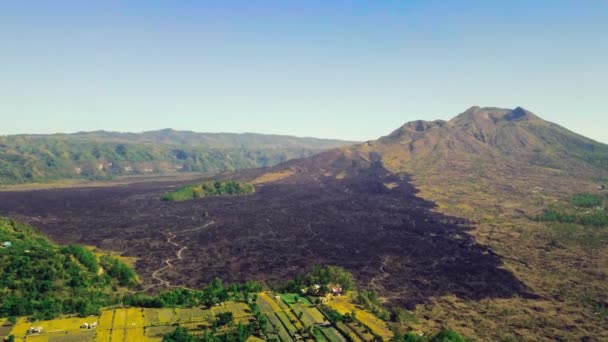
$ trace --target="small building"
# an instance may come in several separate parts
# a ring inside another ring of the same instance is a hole
[[[12,242],[8,241],[4,241],[6,242],[2,242],[0,245],[3,249],[4,248],[12,247]]]
[[[94,322],[90,324],[89,329],[93,329],[97,327],[98,323],[96,322]]]
[[[33,326],[28,329],[28,333],[33,334],[38,334],[42,332],[43,328],[41,326],[37,327],[33,327]]]
[[[79,327],[82,329],[89,329],[90,327],[90,325],[86,322],[85,322]]]
[[[342,287],[336,286],[330,288],[331,292],[335,295],[339,295],[342,294],[343,291]]]
[[[605,190],[606,188],[606,186],[604,185],[600,185],[602,186],[598,186],[598,190]]]

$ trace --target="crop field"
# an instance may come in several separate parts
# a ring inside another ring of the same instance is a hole
[[[250,309],[247,304],[240,302],[226,302],[225,304],[231,313],[232,312],[235,318],[239,318],[244,317],[251,316],[252,313]]]
[[[292,342],[293,340],[279,319],[274,313],[267,313],[266,315],[270,323],[274,326],[275,330],[277,333],[282,342]]]
[[[315,307],[311,307],[307,308],[302,309],[307,313],[314,319],[315,323],[319,324],[323,324],[327,322],[327,321],[322,313]]]
[[[297,331],[297,329],[286,314],[285,312],[277,312],[276,315],[282,323],[283,325],[291,336],[294,336]]]
[[[111,341],[114,342],[120,342],[125,341],[125,331],[124,329],[116,328],[117,329],[113,329],[111,333]]]
[[[370,341],[374,340],[374,336],[370,333],[367,327],[366,327],[362,324],[358,322],[352,322],[347,324],[360,338],[366,341]]]
[[[120,329],[120,328],[124,329],[126,325],[127,315],[127,309],[117,309],[114,311],[113,330]]]
[[[144,326],[144,322],[143,309],[141,308],[128,308],[127,311],[126,327],[130,328],[133,327],[142,327]]]
[[[96,332],[96,341],[110,341],[111,335],[112,334],[111,330],[98,328]]]
[[[211,323],[214,319],[214,315],[211,310],[205,310],[198,308],[188,308],[186,309],[176,309],[176,314],[179,318],[180,322],[190,322],[207,323]]]
[[[100,317],[99,324],[99,329],[104,330],[108,330],[112,328],[113,323],[114,311],[112,310],[106,310],[104,311],[103,311]]]
[[[96,331],[92,329],[93,330],[84,330],[75,332],[71,332],[68,334],[63,333],[59,334],[53,334],[49,335],[48,342],[86,342],[105,341],[109,341],[109,334],[107,339],[99,339],[99,337],[96,338]],[[28,336],[27,341],[32,341]]]
[[[364,342],[364,340],[360,338],[358,334],[352,329],[349,326],[342,322],[338,322],[337,325],[338,329],[345,335],[348,336],[348,339],[353,342]]]
[[[19,318],[16,323],[16,324],[10,333],[16,337],[24,337],[26,334],[28,330],[32,325],[30,322],[28,322],[26,318]]]
[[[261,310],[266,313],[269,312],[279,312],[283,310],[279,307],[279,306],[267,293],[263,292],[258,294],[257,301],[258,305],[259,305]]]
[[[174,309],[162,308],[164,309],[159,309],[157,310],[158,318],[160,323],[163,324],[174,322],[177,320],[176,314]]]
[[[158,325],[160,322],[158,314],[157,309],[148,308],[144,308],[144,321],[146,326],[149,326]]]
[[[297,294],[281,294],[281,299],[290,306],[292,306],[296,304],[297,303],[308,306],[310,306],[313,304],[305,297],[303,297]]]
[[[147,327],[145,331],[145,337],[147,341],[161,341],[164,335],[171,332],[176,328],[172,326],[155,326],[153,327]],[[99,339],[98,342],[102,342]]]
[[[311,315],[300,306],[298,305],[294,305],[292,309],[298,316],[300,321],[305,325],[303,326],[310,326],[315,324],[316,323],[314,319]]]
[[[125,332],[125,341],[132,342],[130,341],[137,342],[141,342],[145,341],[144,333],[144,329],[143,327],[139,327],[137,328],[128,328],[124,330]]]
[[[343,296],[341,297],[336,297],[328,303],[330,307],[342,314],[350,313],[354,311],[356,314],[356,319],[367,327],[376,334],[380,336],[385,340],[390,340],[393,335],[392,331],[388,327],[386,323],[367,311],[359,309],[358,307],[354,305],[349,297]]]
[[[345,342],[346,340],[335,328],[331,327],[332,328],[326,327],[321,327],[320,329],[329,342]]]
[[[313,335],[316,341],[319,342],[328,342],[327,338],[325,336],[321,330],[320,328],[315,328],[313,331]]]

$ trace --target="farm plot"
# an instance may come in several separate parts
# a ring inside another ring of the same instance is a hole
[[[290,306],[292,306],[296,304],[299,304],[307,306],[312,306],[312,303],[305,297],[303,297],[297,294],[281,294],[281,299]]]
[[[230,312],[229,308],[228,307],[225,303],[222,303],[222,304],[214,306],[211,309],[211,310],[215,317],[216,316],[222,313]]]
[[[84,323],[91,324],[95,322],[98,322],[99,318],[98,316],[90,316],[85,318],[81,318],[75,317],[51,320],[38,323],[34,323],[34,325],[42,326],[46,333],[68,332],[80,331],[80,326],[84,324]]]
[[[111,329],[113,324],[114,310],[104,310],[101,315],[99,322],[99,324],[98,329],[103,330],[107,330]]]
[[[65,334],[53,334],[49,335],[48,342],[87,342],[96,341],[96,331],[94,330],[81,330],[83,331],[78,331]],[[108,338],[103,340],[97,340],[98,341],[109,341],[109,333]],[[28,337],[27,341],[31,341]]]
[[[214,316],[211,310],[205,310],[198,308],[191,308],[193,309],[189,309],[191,314],[191,320],[194,322],[207,322],[211,323],[214,319]]]
[[[327,322],[323,314],[315,307],[309,307],[302,309],[307,313],[312,317],[316,324],[323,324],[327,323]]]
[[[230,312],[232,312],[234,317],[237,318],[251,316],[251,311],[247,304],[240,302],[228,302],[227,301],[226,306]]]
[[[48,342],[48,336],[46,335],[28,335],[25,340],[28,342],[32,341],[33,342]]]
[[[126,308],[125,334],[126,341],[144,341],[144,321],[143,310],[140,308]]]
[[[111,335],[112,334],[111,330],[98,328],[96,332],[96,336],[95,340],[99,342],[103,342],[110,341]]]
[[[314,339],[318,342],[329,342],[328,340],[323,333],[320,328],[316,327],[315,327],[313,331],[313,333]]]
[[[8,325],[6,326],[0,325],[0,336],[8,336],[13,327]]]
[[[112,329],[115,330],[120,329],[124,329],[126,325],[127,317],[127,309],[116,309],[114,312],[114,317]]]
[[[186,323],[208,324],[212,323],[214,319],[214,314],[213,316],[212,310],[205,310],[198,308],[189,308],[187,309],[176,309],[175,312],[177,318],[178,318],[179,322]]]
[[[159,318],[158,311],[157,309],[145,308],[144,311],[144,321],[145,326],[154,326],[159,324],[160,322]]]
[[[144,320],[143,311],[141,308],[128,308],[126,314],[126,326],[127,328],[136,327],[142,327],[143,329],[144,324]]]
[[[148,341],[161,341],[164,335],[171,332],[175,330],[175,327],[171,326],[155,326],[153,327],[149,327],[145,329],[145,336]]]
[[[26,334],[29,328],[32,326],[30,322],[28,322],[26,318],[19,318],[10,333],[16,337],[25,337]]]
[[[293,305],[292,309],[296,314],[301,322],[302,322],[304,326],[310,326],[315,324],[316,323],[314,319],[314,318],[299,305]]]
[[[278,312],[282,311],[282,310],[276,302],[266,293],[263,292],[258,294],[257,301],[258,305],[259,305],[261,310],[265,313],[272,312]]]
[[[370,333],[367,327],[366,327],[362,324],[358,322],[352,322],[347,324],[354,332],[356,332],[359,337],[365,341],[372,341],[374,340],[374,336]]]
[[[330,342],[346,342],[346,340],[335,328],[331,327],[323,327],[321,328],[320,328],[323,334],[327,339]]]
[[[284,326],[291,336],[293,336],[297,333],[297,329],[292,322],[285,312],[277,312],[276,315]]]
[[[348,326],[342,322],[338,322],[336,325],[341,333],[346,336],[347,336],[349,341],[354,342],[364,342],[358,335],[355,331],[354,331]]]
[[[111,341],[114,342],[121,342],[125,341],[125,336],[124,329],[119,329],[121,328],[112,330],[111,335]]]
[[[266,315],[269,321],[274,327],[282,342],[292,342],[293,340],[277,316],[273,313],[268,313]]]
[[[175,310],[173,309],[164,308],[162,309],[158,309],[157,312],[160,324],[163,324],[175,322],[176,320]]]
[[[145,341],[144,334],[144,328],[142,327],[137,327],[135,328],[128,328],[124,330],[125,332],[125,340],[129,342],[143,342]]]
[[[374,315],[364,310],[362,310],[355,306],[347,296],[333,298],[334,299],[328,303],[330,307],[342,314],[350,313],[354,311],[356,315],[356,319],[385,341],[390,340],[393,336],[393,334],[385,322],[381,320]]]

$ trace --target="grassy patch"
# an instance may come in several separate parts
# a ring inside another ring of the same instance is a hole
[[[297,294],[281,294],[281,299],[290,306],[294,306],[297,302],[303,305],[310,306],[313,304],[305,297],[303,297]]]
[[[574,196],[572,200],[572,204],[577,207],[590,208],[598,207],[603,205],[606,198],[605,196],[594,194],[584,193],[582,194],[578,194]]]
[[[590,229],[576,224],[553,222],[547,225],[546,232],[547,236],[552,244],[577,247],[590,248],[600,248],[606,246],[608,243],[608,231],[601,229]]]
[[[183,201],[210,196],[233,195],[241,195],[254,193],[255,189],[252,184],[233,181],[210,181],[201,183],[185,186],[176,190],[165,193],[161,198],[164,201]]]
[[[580,224],[585,226],[602,227],[608,227],[608,212],[604,210],[593,210],[585,212],[561,210],[552,208],[553,209],[547,209],[541,214],[536,217],[536,221],[547,222],[552,222],[567,223]]]

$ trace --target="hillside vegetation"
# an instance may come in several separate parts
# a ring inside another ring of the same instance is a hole
[[[32,227],[4,218],[0,218],[0,242],[3,246],[0,250],[0,317],[33,316],[37,318],[51,318],[64,313],[75,313],[86,315],[98,312],[101,307],[113,303],[114,292],[121,286],[132,286],[136,284],[137,278],[134,272],[119,260],[106,256],[99,258],[84,246],[74,245],[60,247],[39,234]]]
[[[323,150],[349,144],[345,141],[256,134],[219,134],[187,132],[168,130],[141,133],[117,133],[104,131],[85,133],[46,135],[21,135],[0,137],[0,184],[10,184],[47,181],[70,178],[95,179],[106,179],[118,176],[183,172],[217,172],[269,166],[291,159],[309,156]]]
[[[164,194],[161,198],[164,201],[184,201],[209,196],[232,195],[241,195],[254,193],[255,189],[253,185],[247,183],[232,181],[209,181],[206,182],[185,186],[173,191]]]

